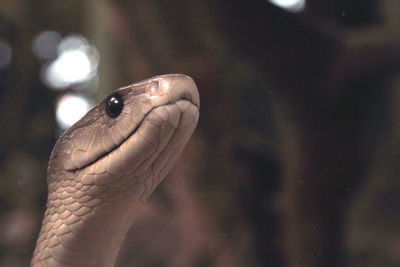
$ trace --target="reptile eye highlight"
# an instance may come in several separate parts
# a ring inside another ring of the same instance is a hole
[[[123,100],[121,95],[116,93],[116,94],[111,95],[106,101],[106,112],[109,117],[114,118],[120,115],[124,106]]]

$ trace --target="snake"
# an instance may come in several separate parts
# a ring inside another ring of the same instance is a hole
[[[197,87],[192,78],[182,74],[168,74],[157,76],[114,90],[59,137],[54,146],[47,169],[47,180],[48,192],[46,209],[30,266],[114,266],[123,241],[135,218],[150,195],[169,172],[195,130],[199,117],[200,99]]]

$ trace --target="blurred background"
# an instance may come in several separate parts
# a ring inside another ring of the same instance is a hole
[[[28,266],[33,250],[46,204],[46,167],[52,148],[57,137],[111,90],[155,75],[167,73],[184,73],[194,78],[201,94],[201,115],[197,130],[174,169],[151,197],[129,233],[118,258],[118,266],[400,266],[400,32],[400,2],[395,0],[294,0],[200,1],[160,0],[136,1],[86,0],[55,1],[1,0],[0,16],[0,266]]]

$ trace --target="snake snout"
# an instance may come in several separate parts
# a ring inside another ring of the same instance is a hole
[[[152,99],[152,103],[154,106],[158,106],[162,104],[171,103],[178,101],[183,99],[188,100],[194,104],[198,109],[200,106],[200,102],[199,93],[196,85],[192,78],[188,76],[181,74],[169,74],[167,75],[163,75],[153,78],[151,84],[146,88],[146,93],[156,96]]]

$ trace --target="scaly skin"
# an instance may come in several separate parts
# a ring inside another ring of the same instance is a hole
[[[167,174],[192,134],[197,124],[199,113],[199,97],[196,85],[191,78],[180,74],[158,76],[114,91],[123,95],[124,107],[121,114],[115,118],[110,118],[105,111],[105,99],[97,105],[59,138],[53,150],[49,163],[47,180],[49,192],[46,210],[31,266],[113,266],[123,241],[136,215],[151,193]]]

